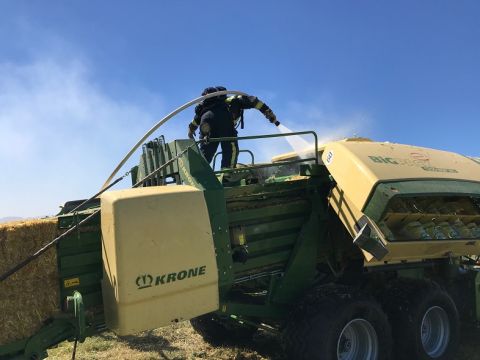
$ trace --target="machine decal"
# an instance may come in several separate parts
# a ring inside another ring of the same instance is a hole
[[[458,173],[458,170],[449,168],[439,168],[430,166],[429,162],[429,158],[426,156],[418,156],[417,153],[412,153],[412,157],[415,159],[400,158],[379,156],[367,156],[372,162],[385,164],[398,165],[412,166],[419,167],[425,171],[435,172],[452,173]]]
[[[152,275],[148,274],[139,275],[136,279],[135,283],[139,289],[149,288],[149,287],[161,285],[194,277],[201,276],[206,274],[206,265],[198,267],[182,270],[178,272],[168,273],[159,275],[154,278]]]
[[[428,155],[420,152],[414,152],[410,153],[410,155],[413,159],[418,160],[424,161],[428,161],[430,160]]]
[[[428,166],[423,166],[422,169],[426,171],[436,172],[451,173],[457,173],[459,172],[455,169],[444,168],[440,168]]]
[[[325,164],[328,165],[330,165],[333,161],[334,154],[332,150],[331,150],[327,153],[326,157],[326,161]]]
[[[190,185],[195,186],[196,184],[196,183],[191,174],[187,169],[184,162],[182,158],[179,158],[178,161],[179,169],[181,170],[185,177],[187,181]]]
[[[370,160],[376,163],[383,163],[398,164],[398,162],[394,160],[395,159],[389,157],[373,156],[369,156]]]
[[[140,289],[147,288],[152,286],[153,281],[153,277],[152,276],[148,274],[143,274],[145,275],[138,276],[136,280],[136,284],[139,290]]]
[[[66,279],[64,281],[64,288],[74,287],[75,286],[79,286],[80,284],[80,280],[77,276],[76,278]]]

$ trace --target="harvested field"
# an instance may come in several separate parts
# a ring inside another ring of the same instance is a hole
[[[42,326],[43,321],[51,317],[59,308],[59,291],[56,249],[52,248],[39,258],[35,260],[0,284],[0,325],[0,345],[19,340],[32,335]],[[22,221],[0,224],[0,273],[4,272],[25,259],[28,255],[33,253],[54,238],[57,230],[57,219],[46,219]]]
[[[222,359],[226,360],[235,359],[239,360],[282,359],[278,343],[275,338],[266,335],[256,336],[252,343],[229,347],[214,347],[206,343],[193,329],[187,321],[175,325],[142,333],[136,336],[130,336],[118,337],[109,332],[86,340],[83,344],[78,344],[77,355],[77,360],[98,359],[131,359],[135,360],[172,359]],[[64,342],[56,348],[49,351],[49,359],[71,359],[72,343]]]
[[[117,337],[111,333],[106,333],[86,340],[86,342],[78,345],[77,360],[96,359],[100,360],[105,359],[127,360],[125,359],[142,360],[165,359],[172,360],[215,359],[228,360],[232,359],[239,360],[287,360],[282,356],[281,346],[276,338],[260,332],[251,343],[228,347],[213,347],[206,343],[191,327],[187,321],[173,326],[142,333],[136,336]],[[480,329],[463,329],[462,344],[456,360],[480,360],[480,353],[478,343]],[[49,359],[64,360],[71,359],[72,343],[64,342],[56,348],[49,351]]]

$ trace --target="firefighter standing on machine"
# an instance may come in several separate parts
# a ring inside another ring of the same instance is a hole
[[[243,128],[243,110],[256,108],[272,123],[277,126],[280,124],[272,110],[255,96],[243,96],[239,95],[227,97],[226,95],[219,95],[219,96],[207,99],[195,107],[195,115],[193,120],[189,125],[189,130],[188,134],[189,138],[194,138],[196,129],[200,126],[200,138],[207,140],[199,145],[204,156],[209,164],[212,160],[218,147],[218,142],[209,142],[207,138],[232,137],[237,137],[237,127]],[[235,168],[237,163],[238,155],[238,141],[221,141],[222,156],[221,168]],[[225,91],[226,87],[218,86],[216,87],[208,87],[202,92],[202,96],[220,91]]]

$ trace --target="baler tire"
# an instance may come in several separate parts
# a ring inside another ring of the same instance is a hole
[[[194,330],[208,343],[214,346],[227,345],[237,345],[251,340],[257,329],[251,326],[244,326],[237,324],[232,320],[226,320],[221,318],[214,314],[210,313],[191,319],[190,322]]]
[[[460,338],[459,334],[460,328],[459,315],[454,302],[447,292],[434,282],[426,280],[404,279],[399,279],[389,283],[380,298],[382,305],[390,320],[394,341],[396,360],[416,359],[421,360],[446,360],[455,358]],[[422,327],[427,326],[430,321],[430,330]],[[422,340],[422,331],[426,337]],[[431,329],[438,332],[432,334]],[[432,325],[431,321],[437,321]]]
[[[376,348],[376,357],[373,352],[360,358],[348,356],[346,357],[361,360],[373,358],[380,360],[391,359],[392,340],[390,326],[386,316],[381,308],[373,298],[361,291],[342,285],[329,285],[316,288],[306,296],[293,310],[287,319],[283,333],[283,344],[288,358],[298,360],[330,360],[339,358],[340,345],[344,338],[345,331],[351,323],[358,322],[373,330],[374,345],[370,346]]]

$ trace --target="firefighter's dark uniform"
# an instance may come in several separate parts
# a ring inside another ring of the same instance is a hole
[[[237,137],[237,132],[234,126],[232,116],[225,101],[221,100],[217,100],[212,104],[205,107],[202,112],[199,123],[200,127],[200,138],[204,138],[207,136],[211,138],[228,137]],[[236,141],[224,141],[220,142],[222,150],[222,155],[221,168],[228,168],[235,167],[238,156],[238,142]],[[204,156],[209,164],[212,160],[218,147],[219,142],[204,142],[199,146]]]
[[[200,126],[200,138],[207,136],[212,138],[221,137],[237,137],[237,132],[236,128],[240,125],[243,129],[243,110],[255,108],[262,112],[267,118],[271,122],[278,125],[275,115],[270,108],[256,97],[252,96],[238,96],[222,97],[212,99],[208,99],[195,107],[195,117],[189,126],[190,132]],[[221,141],[222,153],[222,157],[221,168],[235,168],[238,158],[238,141]],[[209,142],[207,143],[201,143],[200,148],[206,160],[210,163],[218,147],[218,142]],[[202,132],[202,129],[209,129],[209,134]]]

